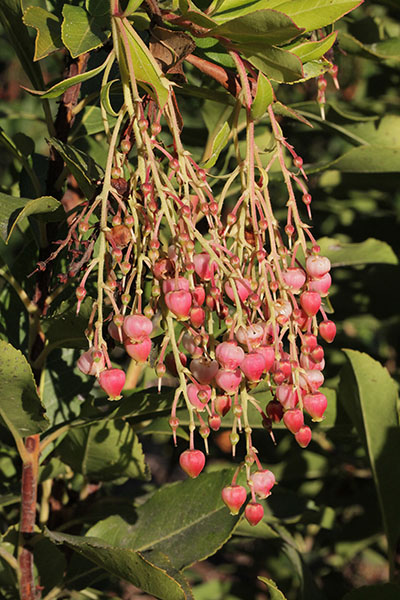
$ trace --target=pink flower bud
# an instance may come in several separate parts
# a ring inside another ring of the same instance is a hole
[[[331,343],[334,339],[336,335],[336,326],[334,322],[330,320],[326,320],[326,321],[321,322],[319,326],[319,332],[321,336],[326,342]]]
[[[303,412],[299,409],[290,409],[284,413],[283,418],[284,423],[287,428],[291,433],[296,434],[304,425],[304,417]]]
[[[222,417],[226,415],[229,411],[231,406],[231,398],[227,395],[223,395],[221,396],[217,396],[216,395],[214,407],[215,406],[216,413]]]
[[[143,363],[146,362],[150,354],[152,344],[149,337],[144,337],[141,341],[137,342],[132,342],[128,337],[124,341],[124,345],[125,349],[129,356],[139,363]]]
[[[289,268],[283,272],[283,280],[293,293],[298,293],[303,286],[306,280],[306,275],[302,268]]]
[[[265,362],[264,358],[262,354],[257,352],[253,352],[246,355],[241,363],[240,367],[242,371],[246,377],[250,382],[255,382],[260,380],[265,369]]]
[[[192,373],[198,382],[202,384],[210,384],[214,378],[219,368],[217,360],[209,360],[203,357],[197,359],[193,359],[190,364],[190,369]]]
[[[273,347],[269,346],[261,345],[256,348],[255,352],[262,354],[263,357],[265,362],[264,373],[266,373],[270,371],[274,364],[275,360],[275,351]]]
[[[192,303],[192,296],[189,291],[180,290],[178,291],[172,291],[168,292],[165,296],[165,303],[168,309],[177,317],[184,320],[188,317]]]
[[[199,450],[186,450],[181,454],[179,459],[180,465],[183,470],[188,475],[192,478],[196,478],[200,474],[204,467],[205,463],[205,455]]]
[[[204,410],[205,406],[211,398],[211,389],[209,385],[191,383],[187,386],[187,390],[188,396],[190,402],[197,410],[202,411]]]
[[[278,400],[274,399],[275,400],[270,401],[266,407],[266,412],[268,416],[273,422],[278,423],[280,422],[283,416],[283,408],[281,404]]]
[[[262,505],[258,503],[253,502],[249,502],[245,510],[245,517],[249,524],[253,526],[257,525],[262,519],[264,515],[264,509]]]
[[[330,260],[326,257],[315,255],[311,255],[306,260],[306,269],[309,276],[315,278],[319,278],[323,276],[330,271],[331,267]]]
[[[253,484],[253,489],[259,498],[264,499],[270,495],[272,487],[274,486],[276,480],[274,475],[269,469],[265,469],[253,473],[250,478]]]
[[[310,441],[311,441],[312,435],[311,429],[307,426],[303,426],[295,435],[295,438],[300,447],[305,448],[309,445]]]
[[[133,341],[141,341],[145,337],[149,337],[153,329],[153,325],[150,319],[143,315],[136,314],[125,317],[123,325],[123,330],[126,335]]]
[[[236,279],[235,283],[238,295],[241,301],[242,302],[246,302],[245,301],[251,293],[251,287],[248,281],[244,280],[240,280]],[[235,295],[231,285],[229,282],[226,282],[224,287],[227,295],[232,302],[235,302]]]
[[[240,385],[242,378],[242,374],[239,368],[233,370],[219,369],[215,376],[215,381],[220,388],[228,394],[232,394],[236,392]]]
[[[196,273],[202,281],[209,281],[212,276],[212,269],[210,266],[210,258],[209,254],[205,253],[202,253],[193,255],[193,261]]]
[[[113,368],[102,371],[99,376],[99,383],[102,388],[108,395],[109,399],[114,400],[118,400],[125,383],[125,374],[123,370],[116,368]]]
[[[292,385],[286,384],[281,384],[276,389],[276,397],[282,405],[286,410],[295,408],[298,402],[297,394]]]
[[[326,297],[331,286],[332,281],[331,277],[329,273],[320,278],[316,278],[309,280],[308,285],[308,289],[312,292],[316,292],[322,296],[322,297]]]
[[[245,356],[244,350],[235,343],[237,342],[223,342],[216,347],[216,357],[223,369],[230,370],[234,370],[240,365],[243,360]]]
[[[321,304],[321,298],[318,292],[307,291],[302,293],[300,297],[300,303],[302,307],[305,312],[309,317],[313,316],[317,314],[320,308]]]
[[[203,324],[205,320],[205,312],[203,308],[199,307],[192,307],[190,310],[189,314],[189,318],[191,323],[196,329],[200,328]]]
[[[237,485],[231,485],[223,488],[221,493],[222,499],[225,504],[229,509],[232,515],[237,515],[247,498],[247,494],[246,490],[243,486]]]
[[[99,360],[94,360],[94,349],[92,348],[81,354],[77,362],[77,366],[79,370],[83,373],[87,375],[98,375],[101,370],[104,369],[105,364],[105,360],[102,352]]]
[[[325,411],[327,407],[327,399],[325,395],[320,392],[316,392],[311,394],[306,394],[303,399],[303,404],[305,409],[312,418],[312,420],[318,422],[322,420]]]
[[[189,282],[186,278],[182,277],[174,278],[165,279],[162,283],[162,289],[164,294],[173,291],[178,291],[182,290],[185,291],[189,291]]]

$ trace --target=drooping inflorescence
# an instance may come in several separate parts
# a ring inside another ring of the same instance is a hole
[[[230,439],[234,456],[241,435],[245,437],[246,453],[230,486],[221,491],[224,502],[235,515],[247,499],[247,489],[235,482],[242,466],[252,498],[244,513],[253,526],[263,517],[263,506],[256,500],[268,497],[275,482],[274,475],[259,462],[247,413],[251,404],[258,411],[263,427],[272,434],[273,425],[281,420],[303,449],[311,442],[311,430],[304,420],[304,412],[314,421],[321,421],[328,401],[319,390],[323,383],[324,351],[317,338],[332,342],[337,328],[327,317],[322,304],[331,286],[330,261],[323,255],[302,215],[311,218],[311,201],[302,159],[285,138],[271,103],[267,108],[265,126],[270,128],[274,146],[266,163],[254,136],[255,120],[251,111],[253,99],[245,67],[239,55],[231,51],[243,89],[233,112],[232,133],[236,164],[221,187],[182,145],[178,115],[172,88],[162,111],[150,94],[139,95],[130,73],[133,100],[126,98],[110,137],[110,148],[102,190],[92,201],[81,204],[70,224],[69,239],[79,257],[78,310],[86,295],[88,281],[96,280],[97,293],[87,331],[90,348],[78,360],[80,371],[95,376],[110,400],[119,400],[125,381],[125,371],[111,366],[107,342],[111,337],[136,363],[145,363],[150,355],[155,322],[160,323],[155,370],[160,383],[167,370],[176,376],[177,386],[169,420],[175,442],[178,425],[177,408],[185,403],[189,417],[190,446],[180,457],[181,468],[192,477],[198,477],[206,462],[203,451],[195,448],[195,430],[202,436],[207,453],[210,430],[218,431],[229,411],[233,415]],[[273,211],[277,200],[270,195],[269,174],[278,165],[286,187],[287,221],[279,223]],[[265,407],[252,392],[262,382],[273,397]],[[245,150],[238,142],[239,114],[245,112],[246,139]],[[298,208],[299,197],[306,209]]]

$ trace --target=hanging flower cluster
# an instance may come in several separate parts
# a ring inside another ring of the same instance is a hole
[[[92,201],[81,204],[71,225],[68,239],[80,256],[79,271],[83,273],[76,290],[78,309],[86,294],[88,280],[96,273],[97,293],[87,331],[90,348],[79,357],[78,366],[83,373],[95,376],[110,400],[119,400],[125,381],[125,371],[111,366],[107,345],[108,335],[137,363],[146,363],[152,349],[153,322],[160,321],[163,334],[154,369],[161,382],[167,370],[174,373],[178,382],[169,422],[175,442],[178,425],[177,408],[183,401],[189,413],[190,444],[180,457],[181,468],[192,477],[197,477],[205,465],[205,453],[194,446],[196,428],[203,439],[206,453],[210,430],[218,431],[227,412],[234,414],[230,438],[233,456],[241,435],[245,437],[246,455],[230,486],[222,491],[223,500],[235,515],[247,499],[247,489],[236,483],[238,472],[243,467],[252,498],[244,513],[253,526],[263,517],[263,506],[256,500],[268,497],[275,482],[274,473],[262,467],[253,444],[248,412],[250,404],[255,407],[266,430],[271,433],[274,423],[282,421],[303,449],[310,443],[312,432],[304,420],[304,412],[314,421],[321,421],[328,401],[319,390],[323,383],[324,351],[319,341],[331,342],[337,333],[334,323],[327,318],[322,305],[331,285],[330,261],[320,254],[320,249],[303,217],[311,218],[310,201],[302,159],[284,137],[271,103],[266,110],[274,146],[266,167],[254,137],[253,98],[246,68],[238,53],[230,51],[242,86],[231,126],[237,164],[216,196],[208,174],[182,145],[176,101],[172,89],[163,110],[149,94],[139,95],[130,70],[130,87],[109,140],[110,148],[102,190]],[[269,172],[278,164],[287,190],[285,223],[276,220],[269,185]],[[251,393],[260,382],[264,382],[274,398],[264,407]],[[246,151],[242,157],[239,142],[239,115],[243,107],[246,115]],[[233,204],[227,201],[238,188]]]

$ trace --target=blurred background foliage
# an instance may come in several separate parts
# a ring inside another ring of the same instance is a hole
[[[265,600],[269,595],[260,577],[275,579],[288,600],[339,600],[356,587],[388,581],[386,546],[378,502],[366,452],[345,414],[339,426],[317,430],[310,446],[301,453],[288,432],[276,430],[276,447],[264,430],[257,431],[254,442],[264,463],[272,468],[279,483],[267,504],[267,522],[252,530],[242,522],[229,542],[213,556],[185,571],[193,586],[195,600]],[[312,80],[300,85],[279,86],[278,99],[307,118],[313,127],[283,116],[280,121],[285,135],[305,162],[312,196],[313,232],[317,238],[329,237],[341,243],[359,243],[371,237],[389,244],[396,258],[400,253],[399,219],[400,209],[399,167],[400,163],[400,6],[396,0],[365,3],[338,23],[339,35],[334,51],[339,70],[340,91],[329,80],[324,122],[316,102],[317,84]],[[386,366],[392,377],[399,382],[399,268],[395,258],[375,265],[372,257],[369,264],[335,266],[330,298],[339,332],[335,341],[326,351],[326,386],[336,388],[345,357],[340,348],[350,348],[365,352]],[[180,440],[176,449],[155,420],[141,437],[152,476],[151,482],[138,482],[122,478],[98,486],[96,480],[72,473],[61,452],[46,467],[55,481],[50,529],[77,519],[73,532],[85,531],[94,519],[110,515],[118,502],[122,512],[157,487],[182,477],[176,463],[187,442]],[[0,36],[0,127],[30,161],[40,177],[45,177],[47,148],[46,127],[38,99],[27,94],[20,85],[30,86],[11,47]],[[116,597],[127,600],[148,597],[130,584],[119,582],[85,560],[74,556],[66,572],[72,599]],[[18,521],[19,462],[10,437],[1,429],[0,471],[1,475],[0,526],[3,534],[10,523]],[[185,97],[181,105],[185,125],[183,139],[198,160],[208,134],[224,107],[212,100]],[[71,140],[88,153],[100,164],[104,163],[105,143],[95,98],[75,122]],[[3,307],[0,323],[0,337],[23,349],[28,322],[16,296],[0,282],[0,301]],[[12,267],[14,275],[26,276],[35,267],[32,261],[33,233],[23,224],[7,247],[0,239],[0,254]],[[0,143],[0,192],[35,198],[24,171]],[[62,385],[60,374],[70,371],[78,353],[75,349],[57,350],[50,357],[57,376],[47,383],[57,391]],[[232,463],[227,452],[227,432],[214,434],[208,470]],[[75,373],[76,381],[70,380],[69,417],[82,410],[75,390],[89,394],[86,380]],[[46,83],[58,77],[64,68],[62,55],[57,53],[42,61]],[[278,217],[284,213],[285,194],[279,178],[273,176],[273,203]],[[222,153],[212,171],[219,176],[229,170],[229,150]],[[189,84],[201,85],[202,77],[189,66],[186,70]],[[0,570],[0,584],[4,584],[6,597],[14,597],[7,587],[7,568]],[[266,124],[258,124],[257,135],[264,136],[267,153],[269,134]],[[372,151],[351,157],[349,151],[372,144]],[[96,91],[96,79],[83,84],[84,95]],[[155,378],[150,368],[142,381],[149,383]],[[54,570],[66,568],[59,550],[58,562]],[[376,412],[385,398],[376,397]],[[57,100],[51,100],[52,109],[56,112]],[[96,497],[96,514],[91,512]],[[91,60],[101,62],[101,55]]]

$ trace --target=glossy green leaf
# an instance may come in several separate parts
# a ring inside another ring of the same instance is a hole
[[[33,39],[29,35],[27,27],[23,24],[20,0],[2,0],[0,3],[0,22],[2,23],[6,35],[9,39],[13,48],[17,55],[25,72],[29,78],[34,88],[39,89],[43,88],[44,84],[40,66],[32,60],[35,52]]]
[[[32,371],[27,361],[21,352],[0,339],[0,422],[22,437],[38,433],[47,429],[48,422],[45,416],[45,410],[37,393]]]
[[[291,19],[281,12],[270,10],[258,10],[249,14],[232,19],[212,30],[210,34],[226,37],[236,42],[243,43],[258,43],[262,45],[273,45],[288,42],[301,34],[303,30],[298,28],[295,23]]]
[[[297,56],[279,48],[270,46],[266,46],[260,43],[255,44],[245,43],[241,43],[239,46],[240,51],[251,64],[261,71],[270,79],[276,82],[283,83],[289,83],[297,81],[303,78],[304,74],[301,61]]]
[[[129,55],[129,61],[131,61],[133,66],[135,77],[138,81],[148,85],[155,95],[161,108],[164,106],[168,99],[169,93],[169,82],[162,73],[160,68],[147,47],[137,33],[131,26],[126,19],[120,25],[120,41],[124,48],[124,52]],[[125,63],[125,70],[129,73],[128,65]],[[127,61],[126,55],[124,60]]]
[[[320,40],[316,41],[309,41],[298,43],[300,44],[292,45],[288,49],[292,53],[299,57],[304,63],[310,61],[318,60],[330,49],[335,42],[337,36],[337,32],[332,32],[331,34]]]
[[[40,7],[30,7],[24,12],[23,19],[24,23],[28,26],[36,29],[35,47],[34,60],[36,61],[41,59],[56,51],[63,46],[61,38],[61,24],[57,16]]]
[[[286,598],[283,593],[279,590],[276,584],[273,580],[265,578],[266,577],[259,576],[258,579],[264,583],[267,586],[269,594],[270,600],[286,600]]]
[[[218,130],[212,142],[210,149],[210,157],[204,157],[208,160],[204,163],[205,168],[209,168],[213,166],[216,162],[220,154],[227,144],[230,136],[231,128],[226,120]]]
[[[50,138],[49,142],[54,147],[64,160],[68,168],[77,181],[79,186],[86,198],[91,199],[96,190],[96,181],[102,178],[103,174],[102,170],[89,155],[71,145],[63,143],[55,138]]]
[[[343,368],[340,376],[339,397],[350,417],[363,443],[370,462],[380,506],[385,531],[388,541],[390,562],[394,560],[394,554],[400,535],[400,516],[396,503],[392,500],[400,496],[400,463],[393,458],[400,456],[400,430],[398,412],[398,394],[397,385],[383,366],[366,354],[353,350],[345,349],[347,363]]]
[[[276,9],[291,17],[298,26],[305,28],[306,31],[312,31],[330,25],[361,4],[363,0],[288,0],[284,2],[280,0],[272,0],[269,4],[270,8]]]
[[[261,118],[267,110],[269,105],[273,103],[274,99],[274,94],[272,86],[268,79],[263,73],[259,72],[257,82],[256,94],[253,102],[251,108],[252,114],[255,119]]]
[[[366,264],[398,264],[398,260],[392,249],[386,242],[370,238],[362,242],[356,243],[349,243],[341,242],[332,238],[325,237],[318,240],[321,250],[321,254],[329,258],[333,267],[346,266],[354,266]]]
[[[387,583],[385,584],[363,586],[348,593],[344,596],[342,600],[398,600],[400,597],[400,587],[393,583]]]
[[[63,19],[61,31],[62,41],[74,59],[84,53],[99,47],[107,40],[108,36],[98,25],[96,21],[96,17],[90,15],[81,7],[68,4],[64,4],[63,9]]]
[[[122,477],[127,477],[139,479],[149,479],[149,471],[144,458],[141,444],[130,425],[121,420],[113,420],[100,422],[90,426],[71,429],[69,433],[57,447],[57,454],[62,461],[71,466],[73,470],[91,478],[97,478],[103,480],[112,480]]]
[[[53,542],[57,544],[65,544],[79,554],[84,556],[108,572],[133,584],[145,592],[162,600],[194,600],[188,584],[183,575],[169,564],[166,556],[160,556],[157,552],[145,553],[140,553],[127,548],[114,547],[105,541],[91,537],[76,536],[45,530],[45,534]],[[164,565],[160,567],[153,563],[156,558]]]
[[[214,472],[201,474],[196,480],[189,479],[158,489],[149,500],[137,508],[137,521],[131,525],[118,516],[113,516],[98,523],[89,530],[88,535],[106,540],[112,545],[141,552],[155,550],[166,555],[176,569],[185,568],[197,561],[205,559],[216,552],[231,536],[239,519],[231,515],[221,499],[221,489],[230,483],[233,475],[233,470],[221,470]],[[190,539],[190,544],[182,543]]]
[[[41,91],[36,90],[32,90],[25,88],[30,94],[39,96],[42,98],[54,98],[58,97],[63,94],[66,90],[75,85],[83,82],[93,78],[102,72],[107,64],[107,59],[103,64],[96,68],[74,76],[69,78],[64,79],[51,87],[47,90]]]
[[[142,417],[149,418],[148,416],[158,412],[164,412],[167,414],[172,405],[175,393],[175,388],[172,388],[163,386],[159,394],[157,387],[149,388],[124,395],[115,414],[115,418]]]
[[[0,193],[0,235],[7,244],[16,226],[25,218],[32,215],[44,214],[56,211],[60,206],[60,202],[54,198],[49,196],[44,196],[39,198],[33,199],[20,198]]]

